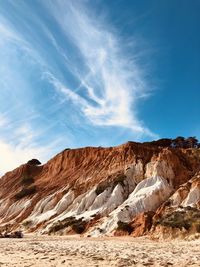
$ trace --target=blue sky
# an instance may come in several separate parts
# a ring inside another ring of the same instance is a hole
[[[14,0],[0,0],[0,149],[1,153],[0,164],[0,174],[13,168],[33,157],[46,161],[56,153],[68,147],[97,146],[108,146],[121,144],[129,140],[143,141],[166,137],[175,137],[179,135],[200,137],[200,126],[199,121],[200,107],[199,103],[200,93],[199,87],[200,83],[200,18],[198,12],[200,8],[200,0],[105,0],[83,1],[61,0],[36,0],[32,1]]]

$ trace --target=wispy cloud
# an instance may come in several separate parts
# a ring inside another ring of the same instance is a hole
[[[64,58],[67,69],[71,68],[75,79],[79,80],[79,85],[75,88],[66,85],[60,78],[64,75],[49,65],[47,59],[41,57],[41,51],[35,51],[34,46],[23,39],[17,32],[10,28],[1,25],[0,29],[5,36],[17,41],[20,46],[38,63],[43,73],[42,77],[50,78],[49,81],[58,89],[76,104],[78,104],[83,114],[93,125],[102,126],[115,126],[129,128],[137,136],[138,134],[156,137],[151,131],[144,126],[137,116],[137,100],[148,94],[144,76],[144,72],[133,58],[138,57],[135,55],[130,58],[123,49],[123,41],[117,35],[116,31],[112,31],[106,23],[87,14],[91,11],[77,1],[75,5],[72,1],[65,2],[59,1],[44,2],[50,12],[54,17],[67,40],[71,41],[78,51],[80,61],[70,61],[66,54],[57,42],[53,34],[40,19],[36,23],[43,29],[43,33],[61,56]],[[83,92],[82,96],[79,92]]]
[[[156,137],[138,117],[139,112],[137,105],[148,92],[145,77],[145,70],[141,68],[138,60],[139,56],[136,51],[128,54],[123,40],[116,29],[112,28],[109,23],[102,19],[95,10],[91,9],[88,1],[40,1],[32,6],[32,2],[22,1],[20,6],[17,1],[6,1],[4,9],[0,8],[0,77],[1,94],[0,105],[0,149],[6,157],[0,159],[1,172],[12,168],[32,157],[38,156],[47,159],[54,150],[59,141],[60,147],[73,146],[71,140],[79,140],[81,134],[74,137],[71,135],[77,130],[90,133],[96,130],[112,129],[116,134],[115,127],[128,133],[132,132],[130,137],[139,139],[144,136]],[[45,17],[40,15],[45,11]],[[8,10],[13,12],[11,17]],[[83,124],[78,126],[79,120]]]
[[[33,71],[33,66],[37,66],[41,73],[44,68],[45,62],[44,64],[38,53],[34,48],[31,43],[27,42],[22,33],[17,31],[13,25],[6,19],[0,16],[0,55],[2,60],[0,66],[0,75],[1,79],[0,84],[1,88],[0,111],[0,149],[1,153],[0,162],[0,175],[26,162],[33,157],[38,158],[43,162],[45,161],[56,152],[58,152],[56,148],[62,141],[58,138],[49,143],[40,141],[52,125],[48,125],[44,127],[32,125],[32,121],[33,121],[42,116],[35,110],[33,101],[34,93],[29,76],[29,69]],[[27,66],[26,61],[30,61]],[[22,69],[26,66],[27,69]]]
[[[7,139],[7,136],[2,134],[2,129],[0,135],[0,149],[1,153],[0,162],[0,175],[1,175],[8,171],[13,169],[32,158],[38,158],[38,157],[42,160],[46,160],[46,151],[48,151],[48,147],[40,147],[34,143],[34,137],[33,132],[36,136],[35,130],[34,132],[28,124],[21,124],[19,128],[17,127],[12,128],[12,138]],[[1,129],[8,127],[9,123],[13,123],[9,119],[1,115],[0,118],[0,125]],[[17,139],[17,144],[16,142]]]
[[[0,114],[0,127],[2,127],[6,126],[7,122],[8,124],[8,119],[4,116]]]
[[[137,110],[136,101],[145,94],[147,90],[143,72],[138,63],[128,56],[123,49],[123,41],[117,36],[116,32],[112,31],[106,23],[98,20],[97,18],[91,15],[91,10],[87,10],[87,8],[79,3],[73,4],[73,2],[54,1],[50,3],[46,2],[48,7],[54,16],[60,27],[65,34],[66,38],[70,38],[74,45],[78,49],[84,67],[83,71],[79,70],[75,75],[79,79],[80,83],[79,87],[73,90],[73,94],[68,90],[60,90],[71,98],[71,100],[77,103],[77,99],[80,91],[85,90],[89,99],[85,99],[78,102],[84,114],[94,125],[105,126],[116,126],[128,128],[137,134],[154,135],[137,118]]]

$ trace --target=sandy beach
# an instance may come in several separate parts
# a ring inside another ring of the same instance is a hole
[[[10,266],[14,267],[19,266],[23,267],[38,266],[50,267],[65,266],[125,266],[178,266],[200,266],[200,249],[199,251],[200,240],[184,241],[168,241],[162,242],[152,241],[146,238],[130,238],[126,237],[112,238],[90,238],[70,237],[26,236],[22,239],[0,239],[0,266]]]

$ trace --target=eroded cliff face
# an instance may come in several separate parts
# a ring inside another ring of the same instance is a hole
[[[36,231],[42,233],[58,234],[79,233],[92,236],[107,235],[116,235],[120,233],[129,234],[136,236],[146,233],[151,229],[150,225],[166,213],[166,201],[170,201],[170,207],[189,206],[195,204],[199,209],[200,193],[200,179],[198,175],[194,176],[200,165],[200,158],[199,149],[177,149],[152,146],[131,142],[117,147],[101,148],[89,147],[78,149],[65,150],[42,166],[27,164],[21,166],[13,171],[6,174],[0,179],[0,229],[16,229],[21,228],[27,231]]]
[[[191,234],[200,233],[200,172],[197,172],[190,180],[180,186],[170,198],[160,206],[156,213],[152,218],[152,223],[151,236],[154,238],[159,238],[167,239],[165,238],[185,237]]]

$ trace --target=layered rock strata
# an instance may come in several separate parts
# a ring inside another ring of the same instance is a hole
[[[66,149],[43,165],[25,164],[14,170],[5,174],[0,180],[0,228],[14,230],[23,229],[24,231],[55,234],[80,233],[91,236],[108,235],[116,235],[120,233],[129,234],[136,236],[147,233],[151,229],[152,220],[154,228],[158,227],[159,218],[164,216],[169,208],[176,209],[180,206],[184,207],[193,206],[198,209],[200,198],[200,187],[199,174],[195,174],[200,166],[200,154],[198,149],[165,148],[132,142],[120,146],[106,148],[98,147],[89,147],[77,149]],[[170,204],[167,207],[167,200]],[[150,211],[151,216],[147,215]],[[129,230],[125,231],[126,226]]]

